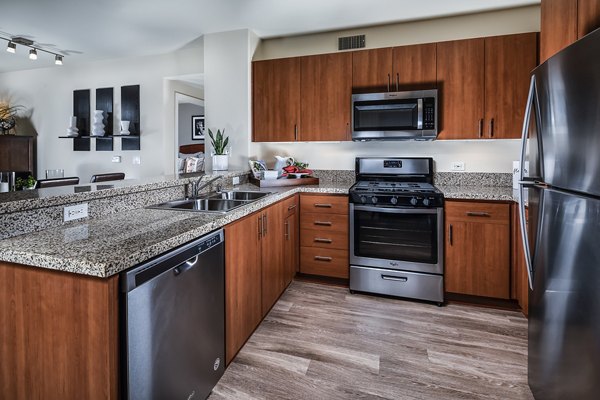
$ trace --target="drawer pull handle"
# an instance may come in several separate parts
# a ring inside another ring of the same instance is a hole
[[[314,225],[325,226],[332,226],[332,222],[326,221],[316,221],[315,220]]]
[[[467,216],[476,217],[489,217],[491,216],[490,213],[486,212],[467,212],[466,214]]]
[[[322,238],[314,238],[314,242],[321,243],[332,243],[332,239]]]
[[[314,206],[318,208],[332,208],[332,204],[320,203],[315,203]]]
[[[332,262],[332,257],[316,256],[314,256],[314,259],[318,261]]]
[[[290,211],[294,209],[295,207],[296,209],[296,204],[292,204],[294,205],[290,205],[288,208],[288,211]]]
[[[408,278],[404,277],[396,277],[382,274],[381,277],[384,280],[394,281],[403,282],[407,282]]]

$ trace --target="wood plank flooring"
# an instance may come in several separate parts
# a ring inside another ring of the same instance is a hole
[[[518,312],[452,304],[441,308],[428,304],[349,293],[345,288],[295,281],[290,286],[231,364],[209,398],[213,400],[230,399],[526,399],[534,399],[527,385],[527,320]]]

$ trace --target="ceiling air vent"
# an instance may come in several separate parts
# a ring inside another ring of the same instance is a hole
[[[366,46],[365,35],[359,35],[344,37],[338,37],[338,50],[345,50],[363,48]]]

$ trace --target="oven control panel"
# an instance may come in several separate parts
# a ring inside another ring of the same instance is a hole
[[[350,201],[356,204],[372,205],[394,207],[428,208],[432,208],[443,207],[443,197],[435,194],[412,194],[408,195],[380,194],[367,193],[351,192]]]

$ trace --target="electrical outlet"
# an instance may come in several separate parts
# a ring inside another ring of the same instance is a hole
[[[233,177],[232,180],[232,184],[235,185],[239,185],[240,182],[240,178],[238,177]]]
[[[88,203],[84,203],[75,205],[64,207],[64,222],[75,220],[88,217]]]
[[[462,161],[456,161],[451,163],[451,170],[454,171],[464,171],[465,169],[465,163]]]
[[[134,156],[132,160],[132,164],[135,165],[139,165],[141,164],[141,160],[140,156]]]
[[[121,163],[121,156],[112,156],[112,163]]]

